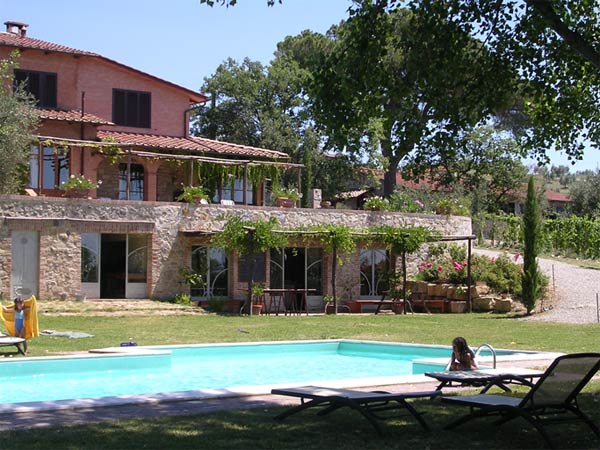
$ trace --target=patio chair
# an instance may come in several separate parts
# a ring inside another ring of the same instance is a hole
[[[501,395],[484,394],[463,396],[442,396],[442,403],[469,406],[472,412],[447,425],[445,429],[452,429],[473,419],[482,417],[499,416],[496,426],[516,418],[521,417],[531,423],[541,435],[548,446],[552,448],[552,443],[544,427],[547,424],[581,421],[587,424],[597,436],[600,436],[600,430],[590,417],[581,411],[577,402],[577,397],[580,392],[600,368],[600,353],[581,353],[561,356],[556,358],[553,362],[523,398],[519,398]],[[513,380],[520,377],[510,375]]]
[[[384,411],[393,411],[397,412],[405,409],[418,421],[425,430],[430,431],[429,427],[421,416],[425,413],[416,410],[407,400],[417,398],[432,398],[440,395],[440,391],[398,393],[379,391],[367,392],[349,389],[341,389],[312,386],[305,387],[281,389],[273,389],[270,393],[278,395],[297,397],[301,399],[301,404],[291,408],[276,416],[275,420],[281,420],[309,408],[321,406],[325,408],[320,410],[318,415],[325,415],[343,407],[348,407],[357,411],[367,419],[379,434],[383,433],[377,420],[384,420],[392,417],[378,414]]]

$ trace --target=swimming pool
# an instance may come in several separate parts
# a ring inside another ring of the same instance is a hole
[[[327,341],[307,341],[175,346],[129,347],[105,349],[100,354],[69,357],[28,358],[0,362],[0,405],[0,413],[21,406],[72,407],[92,404],[100,398],[103,404],[125,403],[139,401],[194,398],[211,396],[267,393],[274,386],[290,386],[308,384],[320,384],[351,387],[375,385],[397,384],[401,381],[424,380],[423,372],[442,370],[452,352],[450,347],[342,340]],[[531,357],[535,353],[497,350],[498,357]]]

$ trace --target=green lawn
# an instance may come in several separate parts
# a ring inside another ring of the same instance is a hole
[[[262,408],[197,415],[120,421],[52,428],[4,432],[0,436],[0,449],[108,449],[169,448],[246,449],[253,448],[276,449],[341,449],[468,448],[505,449],[538,448],[544,444],[535,431],[519,419],[498,428],[485,421],[472,422],[453,432],[443,430],[443,425],[465,410],[455,407],[444,407],[438,402],[418,402],[418,408],[427,411],[426,420],[431,423],[434,432],[426,433],[409,418],[400,418],[384,423],[385,436],[379,437],[365,420],[352,411],[337,411],[323,419],[308,411],[279,423],[271,419],[282,409],[277,407]],[[464,335],[472,346],[489,343],[498,348],[541,350],[567,352],[600,351],[600,325],[553,324],[529,321],[491,314],[435,315],[397,315],[362,316],[356,315],[283,317],[265,316],[255,317],[197,316],[90,317],[82,316],[55,317],[40,314],[40,329],[80,331],[94,334],[94,338],[76,339],[42,336],[30,341],[30,354],[36,356],[117,345],[130,338],[141,345],[162,344],[344,338],[432,344],[448,344],[457,335]],[[550,434],[561,448],[598,448],[600,444],[583,424],[553,426]],[[580,406],[600,424],[600,381],[594,381],[581,397]]]

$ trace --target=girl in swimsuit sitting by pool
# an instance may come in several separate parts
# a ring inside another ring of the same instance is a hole
[[[453,350],[449,370],[453,371],[458,370],[466,370],[479,369],[475,361],[475,356],[473,352],[469,347],[466,341],[463,337],[456,337],[452,342]]]

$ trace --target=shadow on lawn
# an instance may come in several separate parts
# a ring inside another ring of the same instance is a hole
[[[369,423],[356,412],[349,410],[339,410],[325,417],[318,416],[309,410],[280,422],[273,420],[274,416],[282,411],[281,407],[262,406],[258,408],[215,412],[211,413],[160,417],[162,405],[147,405],[158,416],[132,420],[121,420],[64,427],[11,431],[0,434],[0,448],[49,450],[69,448],[102,449],[136,449],[140,448],[183,449],[209,448],[214,449],[338,449],[445,449],[452,448],[519,449],[544,447],[543,441],[534,429],[521,419],[514,420],[500,427],[494,427],[491,420],[472,421],[455,431],[446,431],[442,427],[458,416],[467,412],[467,408],[445,406],[436,400],[414,402],[417,408],[426,412],[425,417],[433,431],[427,434],[411,417],[405,416],[387,421],[384,426],[384,437],[379,437]],[[599,442],[585,424],[569,424],[549,427],[549,434],[559,448],[598,448]],[[585,393],[580,396],[580,404],[583,410],[592,415],[597,424],[600,419],[600,393]]]

